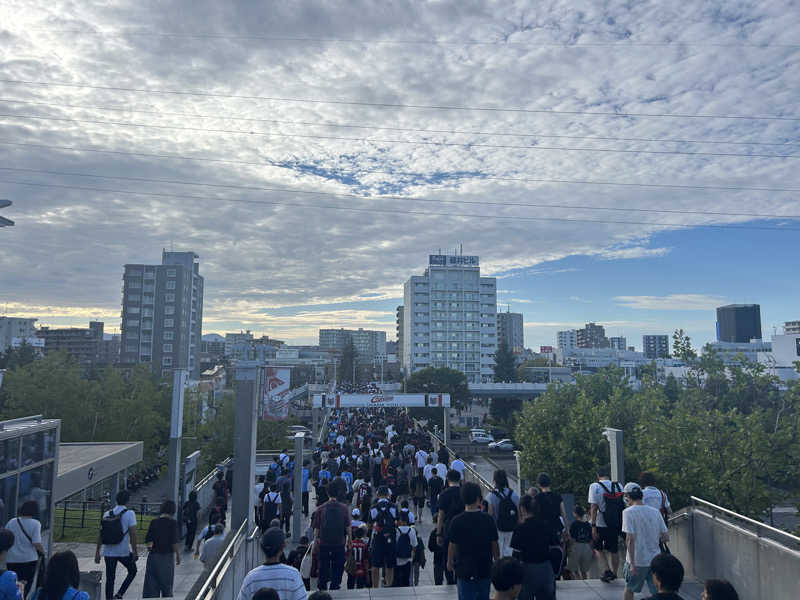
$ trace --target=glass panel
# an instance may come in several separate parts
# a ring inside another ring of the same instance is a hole
[[[39,515],[43,530],[49,528],[50,516],[50,498],[52,493],[53,473],[53,463],[49,463],[26,471],[20,474],[19,489],[19,503],[21,504],[28,500],[32,500],[36,501],[39,507]]]
[[[44,432],[39,432],[28,435],[22,437],[22,467],[38,462],[42,462],[44,455]]]
[[[13,438],[0,442],[0,473],[14,470],[18,468],[19,448],[19,438]],[[4,524],[5,520],[1,523]]]
[[[44,434],[44,459],[55,458],[56,444],[56,429],[50,429],[43,432]]]
[[[16,502],[16,487],[17,475],[14,475],[0,479],[0,520],[4,524],[17,513]]]

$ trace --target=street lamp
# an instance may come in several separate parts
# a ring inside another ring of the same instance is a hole
[[[5,218],[0,215],[0,227],[14,226],[14,221]],[[6,199],[0,199],[0,209],[5,207],[11,206],[12,202]]]

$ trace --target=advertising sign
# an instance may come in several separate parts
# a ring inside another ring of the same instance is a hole
[[[265,390],[262,408],[262,415],[264,420],[279,420],[286,419],[288,415],[289,404],[290,380],[291,369],[288,367],[266,367],[266,381]]]
[[[479,266],[479,256],[457,255],[429,255],[429,266],[464,266],[475,267]]]
[[[450,407],[450,394],[337,394],[318,394],[313,396],[313,408],[333,408],[382,407]]]

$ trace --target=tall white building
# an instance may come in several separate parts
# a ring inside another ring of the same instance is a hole
[[[562,350],[564,350],[577,347],[577,330],[573,329],[569,330],[559,331],[557,334],[557,347]]]
[[[37,320],[36,318],[25,318],[0,316],[0,352],[3,352],[14,345],[14,339],[23,340],[32,345],[31,342],[36,339],[36,330],[34,325]]]
[[[342,351],[348,343],[352,341],[358,355],[362,360],[372,360],[379,356],[386,356],[386,331],[365,330],[361,327],[357,330],[341,329],[319,329],[319,348],[327,350],[331,349]]]
[[[403,333],[403,366],[408,374],[429,367],[447,367],[464,372],[469,383],[489,382],[493,380],[494,357],[497,345],[496,278],[480,276],[479,260],[478,256],[450,255],[430,255],[428,267],[422,276],[413,276],[404,284]]]

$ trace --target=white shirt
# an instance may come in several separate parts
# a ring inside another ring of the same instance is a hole
[[[336,441],[337,445],[342,446],[343,446],[345,442],[345,437],[341,434],[337,436]],[[337,461],[339,460],[338,458]]]
[[[596,523],[597,527],[606,527],[603,512],[605,509],[605,501],[603,495],[605,491],[602,486],[606,486],[605,487],[609,492],[612,488],[612,481],[604,479],[601,487],[600,483],[596,482],[592,483],[589,488],[588,499],[588,504],[596,504],[598,507],[597,518]]]
[[[399,566],[403,565],[411,561],[414,553],[413,550],[417,545],[418,543],[416,532],[414,528],[404,525],[402,525],[397,528],[396,535],[396,541],[400,536],[402,534],[408,533],[412,549],[412,557],[408,558],[404,558],[396,557],[396,564]]]
[[[259,482],[254,487],[253,506],[259,506],[259,494],[263,491],[264,487],[264,482]]]
[[[134,511],[126,509],[125,506],[118,505],[112,508],[111,512],[116,515],[120,514],[123,510],[127,511],[121,516],[121,523],[124,534],[123,540],[119,544],[107,545],[103,545],[103,556],[112,557],[125,557],[131,554],[132,550],[131,548],[129,531],[131,527],[135,527],[137,523]]]
[[[420,448],[415,455],[416,459],[418,468],[424,468],[426,465],[427,456],[428,456],[427,452]]]
[[[250,571],[245,577],[236,600],[251,600],[255,592],[263,588],[272,588],[277,592],[280,600],[306,600],[307,593],[299,571],[293,567],[279,563],[267,565],[262,565]]]
[[[643,489],[643,503],[648,506],[650,506],[660,511],[662,504],[662,493],[663,495],[663,500],[665,508],[669,511],[671,508],[667,495],[656,487],[652,486],[649,486]]]
[[[632,505],[622,511],[622,532],[634,535],[635,567],[648,567],[654,557],[660,553],[659,542],[661,533],[667,532],[667,528],[659,511],[649,506],[641,505]]]
[[[465,468],[465,463],[460,459],[454,459],[451,464],[451,468],[459,472],[462,476],[462,481],[463,479],[463,472]]]
[[[432,470],[435,466],[432,464],[426,464],[423,469],[423,473],[426,480],[430,480],[432,476]]]
[[[442,478],[442,480],[446,482],[446,477],[448,470],[446,466],[442,463],[436,463],[435,467],[437,471],[437,475]]]
[[[269,501],[270,504],[274,503],[276,507],[276,517],[280,515],[280,511],[281,503],[280,494],[277,492],[268,492],[264,497],[264,502],[265,506]]]
[[[42,542],[41,535],[41,523],[34,518],[28,517],[18,517],[10,520],[5,527],[14,534],[14,544],[8,551],[6,561],[9,563],[18,563],[33,562],[38,560],[38,554],[33,544]],[[25,532],[31,538],[31,542],[25,534]]]
[[[216,535],[215,535],[203,543],[199,555],[199,560],[204,563],[214,560],[219,554],[224,546],[225,538],[224,534]]]

